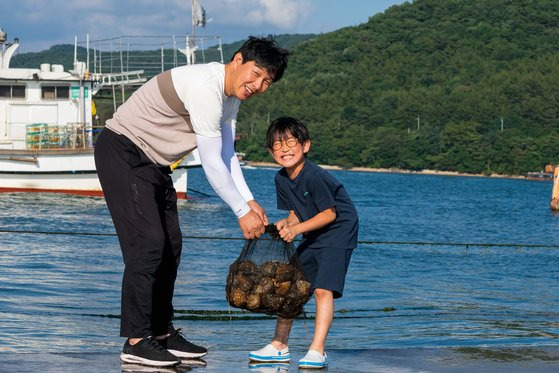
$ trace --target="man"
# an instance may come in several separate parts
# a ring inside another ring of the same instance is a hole
[[[173,291],[182,248],[182,235],[179,226],[175,191],[170,175],[170,166],[197,147],[205,174],[214,190],[233,209],[245,239],[259,238],[268,222],[265,212],[254,199],[245,181],[234,150],[235,122],[241,102],[266,91],[272,83],[280,80],[287,65],[288,52],[278,47],[273,39],[250,37],[226,64],[214,63],[178,67],[162,73],[147,82],[124,103],[107,123],[96,143],[95,154],[96,167],[106,200],[119,240],[125,266],[122,285],[121,322],[120,336],[127,337],[121,356],[121,361],[156,366],[172,366],[180,364],[180,358],[199,358],[207,354],[207,350],[188,341],[173,327]]]

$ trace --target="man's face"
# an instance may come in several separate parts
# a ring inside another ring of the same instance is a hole
[[[265,92],[273,82],[273,76],[269,74],[267,70],[256,65],[254,61],[249,61],[243,64],[242,61],[242,56],[238,53],[239,61],[236,55],[235,60],[236,64],[232,76],[231,83],[232,95],[236,96],[239,100],[243,101],[258,94]]]

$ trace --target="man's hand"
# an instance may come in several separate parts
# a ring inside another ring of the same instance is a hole
[[[265,231],[265,226],[262,220],[258,214],[252,210],[251,210],[246,214],[237,220],[241,229],[246,240],[247,239],[252,239],[260,237]]]
[[[247,202],[247,203],[252,211],[253,211],[259,216],[262,221],[264,225],[268,225],[269,223],[267,215],[265,211],[255,200],[252,200]]]

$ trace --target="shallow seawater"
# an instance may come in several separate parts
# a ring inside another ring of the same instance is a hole
[[[552,183],[520,180],[334,171],[334,175],[345,185],[360,215],[360,242],[352,257],[343,298],[336,302],[336,316],[326,344],[339,349],[557,345],[559,340],[559,216],[549,210]],[[123,265],[114,229],[103,199],[50,194],[29,194],[11,193],[0,196],[0,352],[112,352],[120,350],[123,340],[119,335],[120,284]],[[200,169],[189,172],[189,186],[193,200],[178,202],[184,239],[182,260],[175,292],[176,326],[183,328],[189,338],[215,349],[247,351],[267,343],[274,331],[274,319],[268,316],[241,312],[226,305],[224,288],[228,267],[240,252],[243,241],[234,216],[226,205],[212,193]],[[272,221],[284,218],[284,213],[276,210],[273,177],[276,169],[245,169],[245,175],[257,199],[266,209]],[[306,307],[306,317],[296,321],[290,340],[291,346],[305,348],[312,340],[314,305],[312,300]]]

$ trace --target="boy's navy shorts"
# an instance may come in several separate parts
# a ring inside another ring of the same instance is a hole
[[[311,290],[318,288],[332,291],[334,298],[342,298],[346,275],[353,249],[346,249],[340,248],[326,247],[324,248],[307,248],[297,251],[306,277],[311,284]]]

